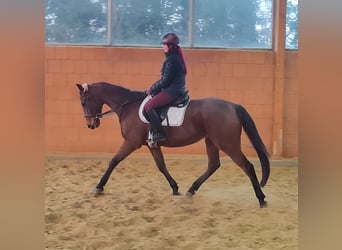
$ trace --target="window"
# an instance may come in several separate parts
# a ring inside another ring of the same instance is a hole
[[[286,24],[286,49],[298,49],[298,0],[287,0]]]
[[[193,28],[194,29],[193,40],[194,47],[210,47],[233,48],[265,48],[270,49],[272,45],[272,0],[243,0],[218,0],[214,1],[210,0],[195,0]]]
[[[183,47],[233,48],[249,48],[272,49],[272,20],[273,0],[267,0],[145,0],[46,0],[46,42],[52,44],[90,44],[128,46],[159,46],[161,37],[165,33],[172,31],[179,35]]]
[[[49,43],[78,44],[105,44],[107,40],[107,0],[46,0],[46,12],[45,16],[46,30],[46,42]]]
[[[113,5],[112,26],[112,43],[115,45],[135,45],[140,46],[144,45],[151,46],[159,46],[162,35],[171,31],[178,34],[183,44],[187,44],[189,9],[188,0],[174,0],[170,1],[166,0],[115,0]]]

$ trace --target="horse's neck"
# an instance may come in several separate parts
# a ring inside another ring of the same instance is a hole
[[[111,109],[119,115],[122,111],[123,107],[136,102],[141,102],[146,95],[144,92],[134,91],[113,85],[112,86],[108,85],[105,85],[109,87],[104,89],[104,93],[107,93],[102,95],[102,99],[103,103],[111,107]]]
[[[114,99],[108,98],[108,97],[103,99],[104,104],[108,105],[114,112],[118,114],[120,111],[121,113],[122,106],[119,101],[117,101]]]

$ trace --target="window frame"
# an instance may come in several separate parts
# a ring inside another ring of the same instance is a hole
[[[215,47],[207,46],[203,47],[199,46],[194,46],[193,37],[194,37],[193,30],[194,10],[195,0],[189,0],[189,4],[188,35],[188,43],[181,46],[185,48],[196,49],[216,49],[220,50],[224,49],[229,50],[255,50],[272,51],[274,50],[275,18],[276,13],[275,12],[275,1],[277,0],[272,0],[272,7],[271,36],[271,44],[270,48],[236,47]],[[131,45],[113,44],[112,34],[113,30],[112,29],[113,25],[112,21],[114,0],[107,0],[107,34],[106,43],[65,43],[45,42],[46,45],[53,46],[59,46],[63,45],[68,46],[88,46],[111,47],[119,47],[150,48],[159,48],[159,45]],[[287,48],[285,40],[285,49],[291,51],[298,51],[298,40],[297,43],[297,48]],[[285,22],[288,21],[285,14]],[[286,5],[288,2],[286,0]]]

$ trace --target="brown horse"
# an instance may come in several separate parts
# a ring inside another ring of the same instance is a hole
[[[173,195],[179,195],[177,183],[167,170],[162,151],[160,146],[171,147],[181,147],[192,144],[204,138],[208,157],[208,168],[192,185],[188,191],[187,195],[194,195],[201,185],[220,167],[219,150],[225,152],[249,177],[261,208],[266,206],[265,196],[261,189],[267,182],[270,172],[269,155],[252,119],[244,107],[227,101],[215,98],[191,100],[187,109],[183,125],[178,127],[164,127],[168,139],[157,147],[149,148],[157,166],[169,183],[173,191]],[[91,84],[76,84],[80,91],[80,98],[88,128],[93,129],[99,127],[102,114],[102,108],[105,103],[118,115],[124,141],[119,150],[110,162],[108,168],[94,190],[94,194],[100,194],[114,169],[118,164],[135,150],[146,144],[149,128],[148,124],[144,123],[139,119],[138,110],[142,100],[146,97],[146,93],[138,91],[132,91],[123,87],[103,82],[99,82]],[[259,185],[254,167],[241,151],[241,133],[243,128],[257,153],[262,166],[262,179]]]

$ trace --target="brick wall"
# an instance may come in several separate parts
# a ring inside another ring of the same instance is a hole
[[[46,121],[45,128],[46,151],[51,152],[115,152],[122,142],[118,120],[115,116],[102,119],[100,128],[93,130],[87,128],[79,101],[79,93],[74,83],[83,82],[90,83],[100,81],[105,81],[138,90],[144,90],[159,78],[161,64],[165,58],[161,49],[145,48],[83,47],[73,46],[46,46]],[[184,49],[184,53],[188,67],[187,85],[191,98],[200,98],[213,96],[243,104],[251,114],[268,149],[272,153],[272,144],[274,80],[274,53],[270,51],[247,51]],[[284,156],[290,157],[297,156],[297,98],[296,53],[290,52],[286,57],[284,111]],[[181,148],[164,149],[170,153],[205,154],[205,147],[203,141],[193,145]],[[255,156],[254,150],[243,133],[243,150],[247,155]],[[144,147],[140,151],[147,152]]]

